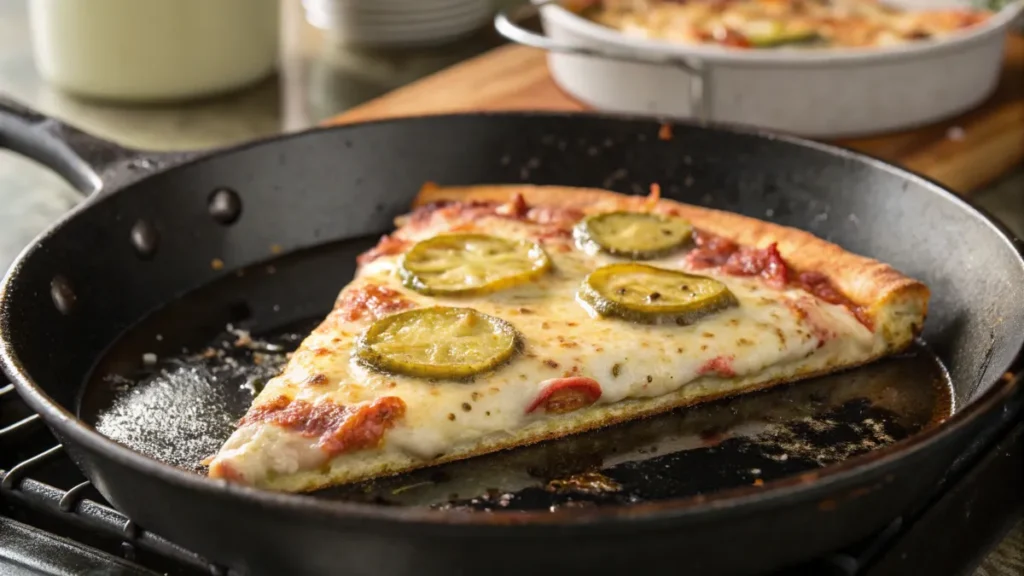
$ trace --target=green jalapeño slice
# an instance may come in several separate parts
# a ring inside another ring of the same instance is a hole
[[[382,371],[422,378],[439,379],[463,379],[492,369],[509,360],[518,351],[519,337],[516,330],[507,321],[467,308],[445,307],[432,307],[412,310],[389,316],[375,322],[361,335],[356,346],[356,356],[365,364]]]
[[[813,29],[803,26],[788,26],[780,22],[771,22],[756,31],[750,31],[745,34],[751,45],[757,48],[771,48],[792,45],[809,44],[823,41],[822,37]]]
[[[640,260],[656,258],[666,255],[686,245],[691,241],[693,229],[690,223],[680,218],[649,213],[620,211],[593,215],[586,218],[575,227],[574,234],[578,244],[585,250],[591,252],[601,251],[617,256]]]
[[[622,263],[601,267],[585,278],[578,292],[578,298],[600,315],[618,317],[632,322],[648,324],[671,323],[682,325],[692,324],[701,318],[737,304],[736,298],[723,283],[711,278],[634,263]]]
[[[491,292],[528,282],[544,274],[551,266],[550,259],[538,244],[523,240],[513,240],[482,234],[444,234],[424,240],[414,245],[401,260],[400,274],[406,287],[426,295],[473,295]]]

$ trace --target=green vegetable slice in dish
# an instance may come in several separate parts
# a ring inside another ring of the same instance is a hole
[[[551,266],[550,258],[538,244],[523,240],[512,240],[484,234],[443,234],[418,242],[402,257],[400,271],[404,286],[427,295],[475,295],[500,290],[531,281],[547,272]]]
[[[422,378],[439,379],[463,379],[492,369],[509,360],[519,350],[519,334],[507,321],[467,308],[445,307],[432,307],[407,311],[380,319],[368,328],[358,339],[355,352],[358,359],[370,366],[382,371]]]
[[[680,325],[691,324],[706,316],[738,304],[736,298],[723,283],[711,278],[634,263],[622,263],[601,267],[585,278],[578,292],[578,298],[599,315],[618,317],[632,322],[648,324],[669,323]]]
[[[691,241],[693,229],[689,222],[680,218],[649,213],[620,211],[593,215],[586,218],[577,225],[573,233],[581,248],[589,252],[601,251],[617,256],[635,259],[649,259],[664,256],[686,245]]]
[[[781,23],[775,21],[769,29],[758,33],[749,33],[745,36],[754,48],[771,48],[789,45],[809,44],[824,40],[816,30],[804,28],[787,28]]]

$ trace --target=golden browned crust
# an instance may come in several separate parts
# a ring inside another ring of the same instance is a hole
[[[509,185],[491,185],[464,187],[441,187],[426,185],[415,200],[414,207],[441,201],[484,201],[509,202],[519,193],[528,205],[544,205],[576,209],[589,213],[621,209],[642,209],[677,213],[698,228],[745,246],[764,248],[775,242],[781,255],[789,265],[800,271],[815,271],[826,275],[834,286],[855,304],[864,308],[875,321],[878,329],[892,333],[891,340],[897,345],[919,333],[922,328],[930,295],[928,288],[922,283],[904,275],[887,264],[855,254],[804,231],[728,212],[695,206],[665,199],[624,195],[600,189],[551,186]]]

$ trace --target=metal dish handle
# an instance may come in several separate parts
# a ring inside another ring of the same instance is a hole
[[[550,5],[561,6],[561,0],[547,0],[540,2],[529,2],[500,11],[495,16],[494,25],[497,32],[510,41],[551,52],[590,57],[610,59],[627,62],[668,67],[684,72],[688,76],[692,115],[703,122],[711,119],[711,107],[708,95],[707,65],[698,58],[690,56],[685,57],[643,54],[623,50],[610,46],[593,47],[562,44],[541,33],[534,32],[521,26],[522,22],[538,16],[542,8]]]

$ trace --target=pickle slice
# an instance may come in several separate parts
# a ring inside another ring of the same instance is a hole
[[[635,263],[622,263],[601,267],[585,278],[578,293],[578,298],[600,315],[619,317],[633,322],[649,324],[670,323],[681,325],[691,324],[703,317],[738,304],[735,297],[724,284],[712,278]]]
[[[796,44],[807,44],[823,40],[818,32],[812,29],[802,28],[796,28],[788,29],[780,23],[774,23],[770,30],[766,30],[756,34],[747,34],[747,38],[751,45],[757,48],[770,48]]]
[[[680,218],[649,213],[620,211],[599,214],[588,217],[579,223],[573,232],[579,245],[586,251],[594,252],[599,250],[613,255],[637,259],[647,259],[660,257],[674,251],[690,242],[692,237],[692,227],[690,223]]]
[[[402,257],[400,273],[406,287],[427,295],[462,295],[479,294],[503,289],[527,282],[545,273],[551,266],[550,259],[538,244],[522,240],[513,240],[482,234],[443,234],[417,243]]]
[[[356,345],[356,355],[362,362],[382,371],[423,378],[440,379],[462,379],[490,370],[510,359],[519,348],[519,336],[513,326],[506,321],[468,308],[433,307],[412,310],[385,317],[371,325],[359,338]]]

